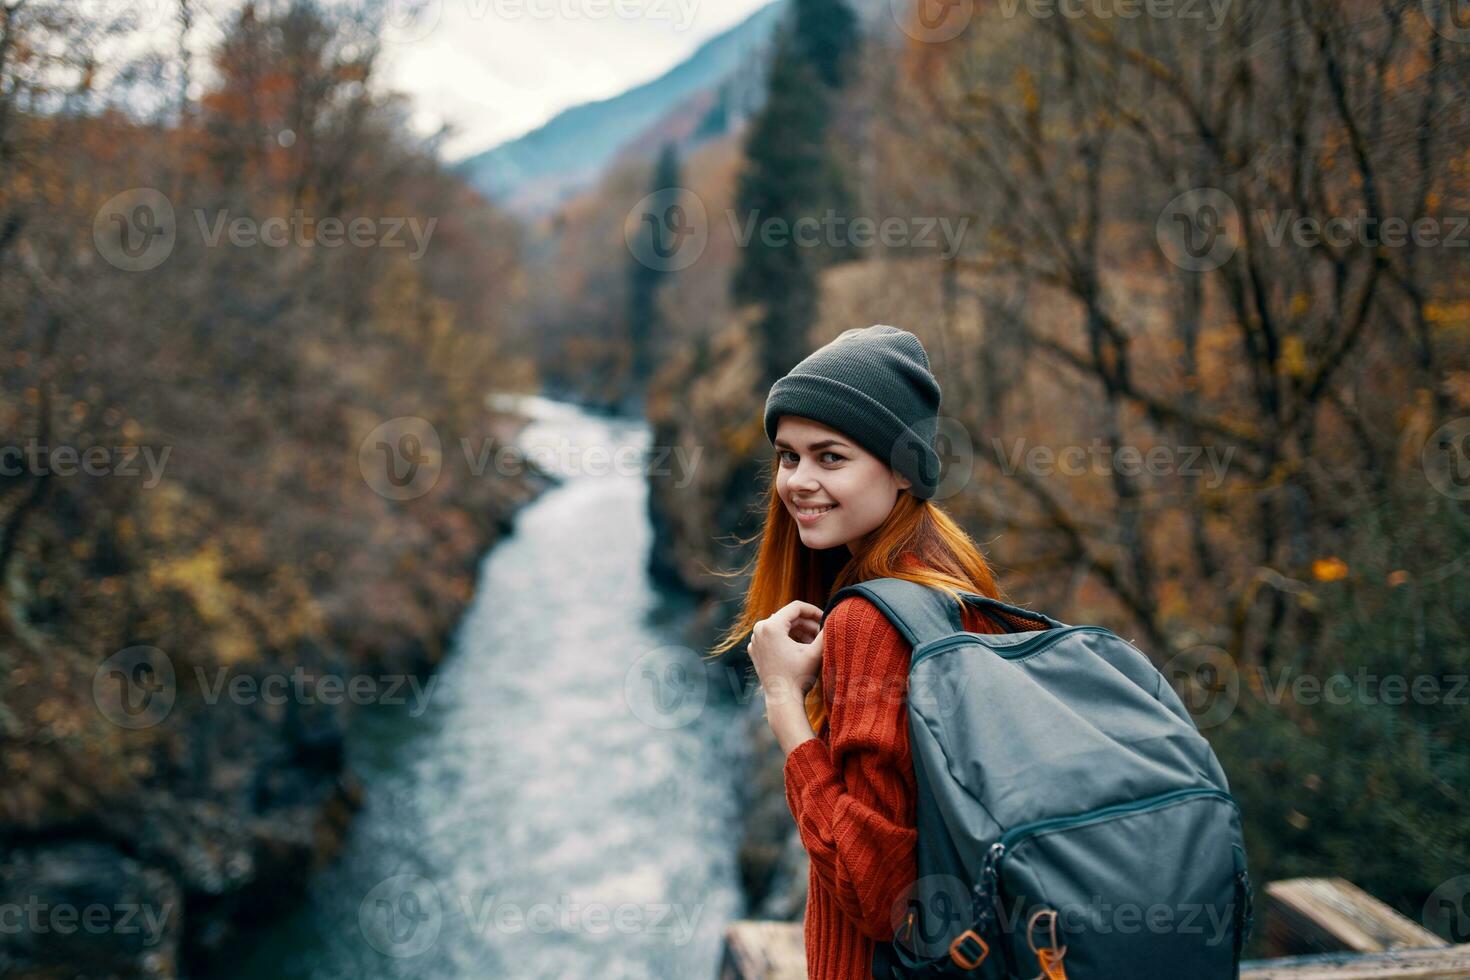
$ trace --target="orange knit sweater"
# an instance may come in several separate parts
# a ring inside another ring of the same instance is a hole
[[[829,714],[820,732],[789,752],[783,769],[787,801],[810,859],[809,888],[804,924],[808,977],[812,980],[851,980],[870,977],[874,941],[890,941],[905,909],[893,910],[916,877],[916,785],[910,753],[907,713],[909,645],[868,598],[857,596],[841,601],[826,618],[821,680]],[[977,632],[999,632],[983,614],[967,606],[964,628]]]

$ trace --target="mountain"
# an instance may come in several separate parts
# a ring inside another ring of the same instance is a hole
[[[662,130],[670,117],[693,116],[690,123],[674,130],[688,140],[721,134],[752,110],[752,99],[758,99],[766,46],[787,5],[785,0],[775,0],[736,26],[702,44],[692,55],[662,76],[606,100],[587,103],[564,110],[536,130],[459,162],[452,168],[483,193],[519,216],[533,216],[551,209],[571,195],[591,185],[619,151],[648,133]]]

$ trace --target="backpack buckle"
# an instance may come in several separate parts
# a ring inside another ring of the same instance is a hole
[[[971,929],[967,929],[953,940],[949,948],[949,954],[952,960],[964,970],[972,970],[983,962],[989,952],[989,946],[980,936]],[[962,945],[971,948],[978,946],[978,953],[968,953],[961,950]]]

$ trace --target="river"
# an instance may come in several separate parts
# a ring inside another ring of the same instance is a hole
[[[315,876],[300,907],[287,911],[218,977],[327,980],[367,978],[714,978],[725,924],[742,913],[736,866],[738,835],[735,779],[747,762],[745,741],[734,699],[721,696],[683,636],[689,602],[657,591],[643,570],[652,534],[646,513],[647,486],[638,464],[606,451],[649,444],[646,424],[590,414],[563,403],[533,397],[520,403],[532,418],[519,443],[566,480],[519,511],[514,531],[485,556],[473,598],[425,703],[361,709],[349,732],[349,762],[366,787],[365,803],[337,860]]]

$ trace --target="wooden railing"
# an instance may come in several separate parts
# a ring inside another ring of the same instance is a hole
[[[1268,883],[1256,927],[1264,927],[1267,958],[1242,962],[1241,980],[1363,980],[1367,978],[1418,978],[1422,980],[1470,980],[1470,944],[1452,945],[1342,878],[1301,878]],[[804,940],[801,923],[741,920],[728,927],[720,980],[806,980]]]

